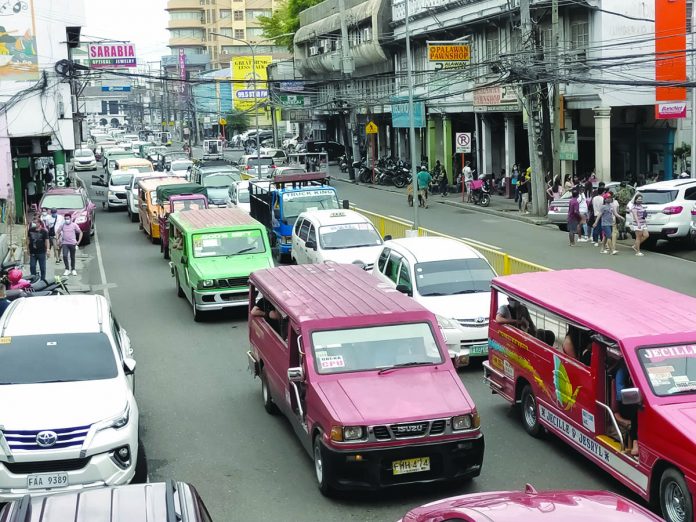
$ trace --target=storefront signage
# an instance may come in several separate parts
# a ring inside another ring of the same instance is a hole
[[[281,91],[296,92],[300,92],[304,91],[304,83],[300,81],[281,81],[279,87]]]
[[[286,107],[305,107],[305,96],[299,95],[280,95],[279,97],[281,106]]]
[[[394,97],[392,100],[391,110],[392,116],[392,126],[395,128],[410,128],[409,106],[408,101],[402,97]],[[425,127],[425,106],[424,102],[417,102],[413,101],[414,115],[414,128],[421,128]]]
[[[475,112],[514,112],[521,111],[521,107],[516,86],[503,85],[505,86],[493,86],[476,89],[473,94],[473,103]]]
[[[311,121],[311,114],[309,109],[281,109],[281,121],[300,122],[307,122]]]
[[[576,161],[579,159],[578,154],[577,130],[561,130],[560,133],[559,149],[558,151],[560,160],[567,160]]]
[[[429,70],[436,71],[444,71],[460,69],[464,68],[470,62],[470,45],[464,42],[448,41],[428,41],[427,44]]]
[[[123,42],[119,43],[93,43],[88,45],[88,52],[90,63],[90,67],[96,69],[113,68],[136,67],[137,63],[134,44],[128,42]]]
[[[655,107],[655,115],[656,119],[673,119],[686,118],[687,114],[687,103],[683,101],[679,102],[658,103]]]

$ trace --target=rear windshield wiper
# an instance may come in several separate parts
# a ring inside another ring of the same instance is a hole
[[[402,363],[396,364],[388,367],[382,368],[378,371],[379,376],[380,375],[388,371],[394,370],[396,369],[410,367],[428,365],[432,365],[434,362],[424,361],[411,361],[413,362]]]

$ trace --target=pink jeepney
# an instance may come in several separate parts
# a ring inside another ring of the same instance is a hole
[[[165,259],[169,259],[169,235],[168,218],[170,213],[177,211],[197,210],[209,208],[206,188],[194,183],[183,183],[166,185],[157,188],[158,213],[158,217],[160,236],[160,249]]]
[[[520,403],[521,421],[531,436],[537,436],[547,429],[659,509],[668,522],[694,521],[693,495],[696,491],[696,299],[608,270],[589,269],[520,274],[493,279],[488,361],[484,363],[484,374],[493,392],[512,403]]]
[[[467,479],[480,475],[484,449],[484,439],[479,427],[479,417],[473,401],[458,376],[448,354],[436,317],[412,299],[385,285],[355,265],[312,264],[278,267],[256,271],[250,276],[249,361],[253,375],[260,377],[264,407],[270,414],[278,410],[285,414],[314,462],[318,487],[324,495],[339,489],[375,489],[412,483]]]

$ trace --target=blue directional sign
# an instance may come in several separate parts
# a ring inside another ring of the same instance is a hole
[[[102,86],[101,89],[102,92],[131,92],[131,86]]]

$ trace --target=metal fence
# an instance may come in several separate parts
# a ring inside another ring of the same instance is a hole
[[[501,275],[506,275],[530,272],[550,271],[549,268],[515,257],[495,249],[487,247],[475,241],[464,238],[459,238],[421,227],[418,230],[418,236],[431,236],[444,237],[465,243],[480,252],[488,261],[496,272]],[[407,237],[407,231],[413,230],[411,223],[353,207],[354,210],[366,216],[373,224],[382,236],[390,235],[393,239]]]

